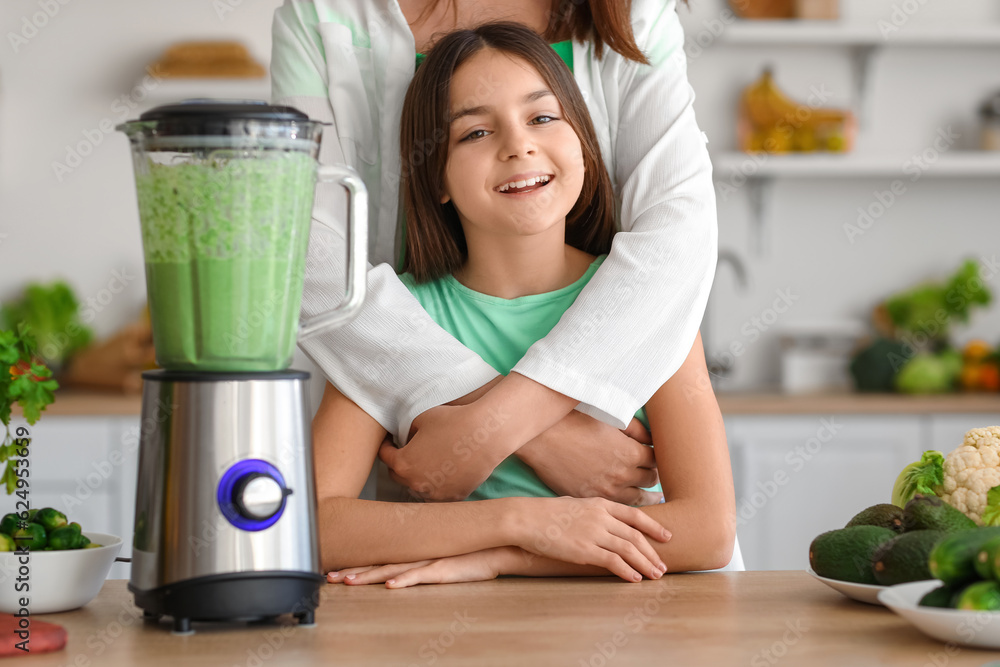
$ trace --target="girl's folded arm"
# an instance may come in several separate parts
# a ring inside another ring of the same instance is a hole
[[[387,430],[328,382],[321,404],[313,422],[313,454],[315,471],[322,567],[327,571],[356,566],[413,561],[461,554],[517,542],[512,499],[447,503],[391,503],[358,499]]]

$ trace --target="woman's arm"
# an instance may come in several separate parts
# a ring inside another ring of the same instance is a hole
[[[326,570],[445,557],[510,545],[559,559],[597,564],[630,581],[639,571],[649,576],[660,562],[641,531],[656,540],[669,539],[669,533],[653,520],[633,508],[598,499],[540,498],[513,498],[471,502],[429,504],[417,503],[387,503],[357,499],[386,431],[329,383],[313,424],[313,454],[319,512],[321,563]],[[555,530],[563,539],[549,539]]]

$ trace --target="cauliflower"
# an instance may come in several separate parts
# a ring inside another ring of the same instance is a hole
[[[965,434],[963,444],[948,454],[944,461],[943,481],[939,495],[944,501],[961,511],[980,525],[1000,525],[1000,489],[994,492],[994,488],[1000,486],[1000,425],[973,429]]]

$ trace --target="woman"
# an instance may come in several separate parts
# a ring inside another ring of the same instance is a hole
[[[352,324],[303,342],[302,347],[339,389],[387,429],[404,449],[383,445],[380,454],[396,480],[434,501],[468,497],[509,454],[516,453],[556,492],[576,496],[600,496],[637,505],[653,462],[650,451],[614,429],[648,442],[650,436],[631,417],[681,365],[694,342],[714,275],[717,234],[710,161],[692,110],[693,93],[687,82],[682,33],[673,1],[643,0],[540,3],[530,0],[492,2],[415,0],[289,0],[275,13],[272,64],[273,98],[332,124],[324,138],[320,161],[353,165],[369,187],[372,267],[364,310]],[[493,20],[512,19],[528,25],[551,43],[572,39],[573,74],[586,100],[621,209],[619,232],[607,260],[551,333],[534,345],[505,378],[434,323],[395,275],[404,228],[400,223],[398,133],[401,107],[417,53],[428,49],[437,34]],[[313,217],[336,232],[330,235],[315,224],[302,307],[306,317],[327,307],[343,283],[343,222],[337,219],[344,206],[334,187],[319,188]],[[474,436],[485,454],[443,478],[439,473],[452,460],[454,446]]]

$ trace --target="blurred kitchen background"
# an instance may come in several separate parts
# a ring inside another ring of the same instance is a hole
[[[820,531],[839,526],[864,506],[887,501],[897,472],[927,449],[953,450],[967,429],[1000,422],[1000,395],[995,388],[961,392],[960,366],[987,363],[1000,340],[1000,305],[971,307],[969,324],[952,325],[949,340],[960,356],[971,341],[984,341],[985,352],[955,363],[946,394],[854,393],[847,364],[875,335],[873,313],[893,295],[906,299],[926,280],[944,284],[970,259],[980,287],[1000,296],[1000,153],[985,150],[1000,121],[982,108],[1000,93],[1000,5],[993,0],[695,0],[679,10],[698,120],[708,139],[716,171],[721,259],[703,330],[730,436],[744,556],[750,569],[804,568],[807,542]],[[140,232],[127,139],[110,128],[152,106],[186,97],[268,97],[269,80],[149,80],[144,69],[179,41],[236,39],[246,47],[249,58],[266,66],[270,56],[270,21],[279,0],[89,0],[7,0],[0,9],[6,44],[0,47],[0,302],[17,301],[29,282],[65,281],[94,316],[88,324],[100,342],[142,317],[145,289]],[[71,515],[85,513],[98,529],[130,534],[138,397],[79,391],[71,401],[56,402],[35,428],[38,494]],[[780,94],[822,116],[821,108],[851,112],[819,134],[791,137],[754,125],[754,110],[743,106],[744,90],[760,81],[766,68]],[[94,487],[87,476],[117,450],[127,456]],[[324,380],[300,352],[294,365],[314,372],[314,408]],[[882,311],[881,333],[907,337]],[[741,153],[750,142],[770,153]]]

